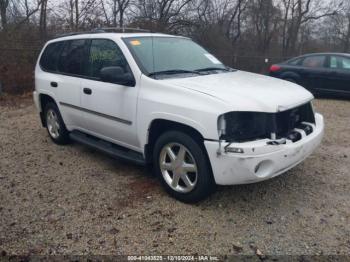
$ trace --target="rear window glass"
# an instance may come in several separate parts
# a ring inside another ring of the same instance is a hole
[[[70,40],[72,41],[67,41],[62,51],[58,64],[58,70],[63,73],[75,75],[86,75],[86,69],[85,67],[88,54],[87,41],[85,40]]]
[[[326,56],[312,56],[310,57],[306,57],[303,62],[302,64],[304,67],[315,68],[320,68],[324,67],[325,63]]]
[[[42,56],[41,55],[40,64],[41,68],[46,71],[56,71],[57,69],[57,64],[59,57],[61,51],[64,44],[64,42],[56,42],[48,45],[45,49]]]

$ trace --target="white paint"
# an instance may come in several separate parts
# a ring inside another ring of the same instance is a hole
[[[50,42],[72,39],[95,38],[111,39],[116,42],[124,53],[136,80],[136,87],[126,87],[78,78],[43,72],[37,63],[35,73],[36,90],[34,94],[35,103],[40,112],[39,94],[48,94],[55,100],[59,107],[68,130],[77,129],[142,153],[148,141],[148,130],[153,121],[159,119],[164,119],[184,124],[194,128],[207,140],[218,140],[218,119],[222,114],[233,111],[277,112],[298,106],[312,100],[313,96],[305,89],[295,84],[266,76],[240,71],[184,78],[176,78],[164,80],[156,80],[143,75],[140,69],[123,41],[121,37],[162,36],[170,36],[159,34],[123,34],[107,33],[105,34],[79,35],[57,39]],[[230,184],[249,183],[262,180],[263,178],[251,175],[258,161],[269,160],[274,164],[271,168],[264,166],[265,179],[275,176],[300,162],[314,150],[321,140],[324,128],[322,116],[317,115],[316,131],[311,135],[294,144],[275,146],[266,146],[266,140],[232,145],[231,146],[244,149],[244,154],[230,154],[216,155],[219,147],[219,142],[205,142],[216,182],[220,184]],[[132,122],[132,125],[127,125],[104,118],[60,106],[59,102],[70,103],[79,107],[83,107]],[[94,89],[91,97],[84,97],[82,90],[85,86]],[[53,88],[49,85],[52,80],[59,84],[59,88]],[[221,62],[210,55],[206,57],[214,63]],[[296,151],[297,145],[302,151]],[[284,158],[286,154],[292,156]]]

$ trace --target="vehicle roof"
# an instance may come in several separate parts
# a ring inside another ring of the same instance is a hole
[[[348,53],[332,52],[322,52],[318,53],[312,53],[306,54],[299,56],[288,59],[290,60],[298,58],[301,58],[310,56],[325,55],[337,55],[346,56],[350,57],[350,54]]]
[[[141,32],[133,33],[117,33],[113,32],[103,33],[96,32],[98,33],[94,33],[88,32],[90,33],[80,33],[72,35],[63,36],[55,38],[49,41],[49,43],[54,42],[69,40],[78,39],[87,39],[96,37],[97,38],[104,38],[108,39],[115,38],[124,38],[145,37],[168,37],[181,38],[185,38],[187,37],[158,33],[139,33]]]

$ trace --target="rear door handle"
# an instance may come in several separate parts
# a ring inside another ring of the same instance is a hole
[[[58,83],[56,82],[52,82],[50,83],[51,87],[57,88],[58,87]]]
[[[89,88],[84,88],[83,91],[85,94],[90,95],[92,94],[92,90]]]

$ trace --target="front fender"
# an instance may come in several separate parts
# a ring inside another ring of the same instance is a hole
[[[138,127],[139,133],[138,131],[139,140],[142,146],[146,145],[148,142],[148,137],[150,128],[153,122],[157,120],[165,120],[170,121],[191,127],[200,133],[204,138],[211,139],[217,139],[216,123],[217,119],[216,117],[211,117],[212,119],[211,121],[208,117],[207,123],[205,120],[206,126],[200,122],[194,120],[195,118],[191,118],[176,114],[171,113],[159,112],[155,112],[150,114],[149,120],[143,122],[139,128]]]

